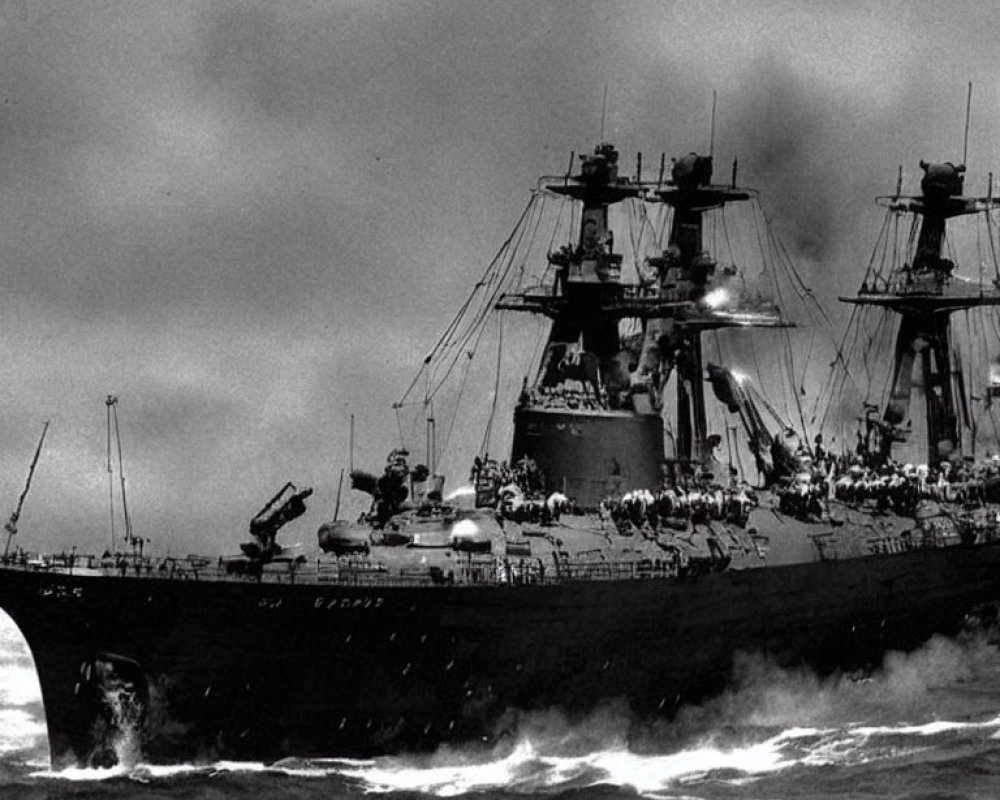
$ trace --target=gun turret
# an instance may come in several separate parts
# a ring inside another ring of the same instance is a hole
[[[276,544],[276,534],[281,527],[302,515],[306,510],[305,501],[313,492],[312,487],[298,491],[293,483],[289,482],[254,516],[249,525],[249,531],[256,541],[240,545],[244,552],[249,557],[266,561],[281,552],[281,548]]]

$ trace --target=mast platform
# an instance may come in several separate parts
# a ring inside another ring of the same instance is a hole
[[[640,295],[641,286],[623,286],[624,291],[621,297],[604,301],[590,309],[590,313],[616,318],[671,319],[681,321],[688,326],[709,329],[723,327],[762,327],[771,328],[794,327],[794,324],[782,319],[777,313],[770,310],[755,310],[751,307],[729,311],[708,308],[693,300],[680,300]],[[508,310],[543,314],[551,318],[556,318],[570,306],[571,300],[564,296],[529,294],[511,294],[502,296],[495,307],[500,310]]]
[[[874,292],[862,292],[855,296],[839,296],[839,300],[850,304],[885,307],[896,311],[922,314],[949,313],[971,308],[1000,305],[1000,289],[976,286],[968,288],[962,286],[946,285],[941,290],[920,288],[903,288],[896,291]]]

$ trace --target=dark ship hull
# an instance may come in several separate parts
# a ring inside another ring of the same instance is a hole
[[[444,741],[496,736],[504,713],[553,706],[584,711],[604,698],[626,698],[638,718],[672,711],[681,702],[720,690],[738,652],[761,652],[782,665],[807,663],[824,670],[877,663],[885,650],[913,648],[934,633],[955,634],[970,608],[1000,596],[1000,542],[670,578],[641,578],[498,585],[430,586],[316,584],[81,575],[5,568],[0,571],[0,604],[22,630],[35,660],[44,700],[53,765],[107,763],[115,741],[131,736],[148,762],[225,758],[274,760],[286,756],[345,756],[430,748]]]

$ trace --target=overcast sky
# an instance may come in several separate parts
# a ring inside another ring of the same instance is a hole
[[[966,82],[975,83],[967,189],[985,191],[987,171],[1000,169],[1000,17],[990,3],[572,2],[37,2],[0,3],[0,309],[3,380],[0,384],[0,518],[13,510],[43,420],[53,423],[21,522],[22,544],[100,550],[109,542],[104,396],[119,394],[126,476],[136,529],[160,550],[234,552],[253,513],[287,480],[316,487],[310,513],[288,537],[307,540],[333,509],[337,477],[347,458],[348,414],[357,415],[358,459],[376,469],[395,442],[392,409],[433,341],[515,222],[538,175],[564,171],[569,152],[593,148],[599,138],[602,92],[608,86],[606,137],[619,144],[625,161],[707,149],[712,90],[719,92],[715,153],[722,164],[739,155],[742,182],[756,187],[804,273],[831,292],[857,287],[882,218],[872,198],[893,188],[898,163],[916,183],[919,159],[961,160]]]

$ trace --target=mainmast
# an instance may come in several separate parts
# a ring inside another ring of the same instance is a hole
[[[727,286],[735,272],[733,268],[720,269],[704,245],[704,220],[706,212],[721,208],[727,203],[750,200],[755,194],[735,185],[735,163],[732,186],[712,185],[713,158],[692,152],[673,163],[670,185],[655,192],[655,198],[674,209],[667,250],[660,257],[649,259],[648,263],[657,270],[659,297],[678,304],[672,314],[660,316],[647,330],[647,340],[654,343],[667,374],[676,369],[677,419],[675,456],[684,470],[702,462],[707,454],[708,440],[704,386],[705,376],[701,335],[706,330],[740,327],[783,327],[787,325],[773,308],[752,310],[741,306],[735,292]]]
[[[953,362],[950,322],[952,313],[982,306],[1000,306],[1000,292],[995,285],[960,281],[952,276],[956,264],[945,256],[948,219],[980,213],[999,205],[992,197],[981,198],[962,196],[965,165],[920,162],[923,174],[920,195],[878,199],[896,214],[910,212],[920,219],[920,231],[911,260],[893,268],[885,278],[875,277],[869,285],[867,278],[857,296],[840,299],[861,306],[881,306],[901,316],[894,349],[892,376],[888,399],[881,413],[877,450],[883,460],[892,457],[893,442],[909,443],[908,454],[932,464],[963,456],[963,431],[970,429],[968,415],[960,385],[959,365]]]

